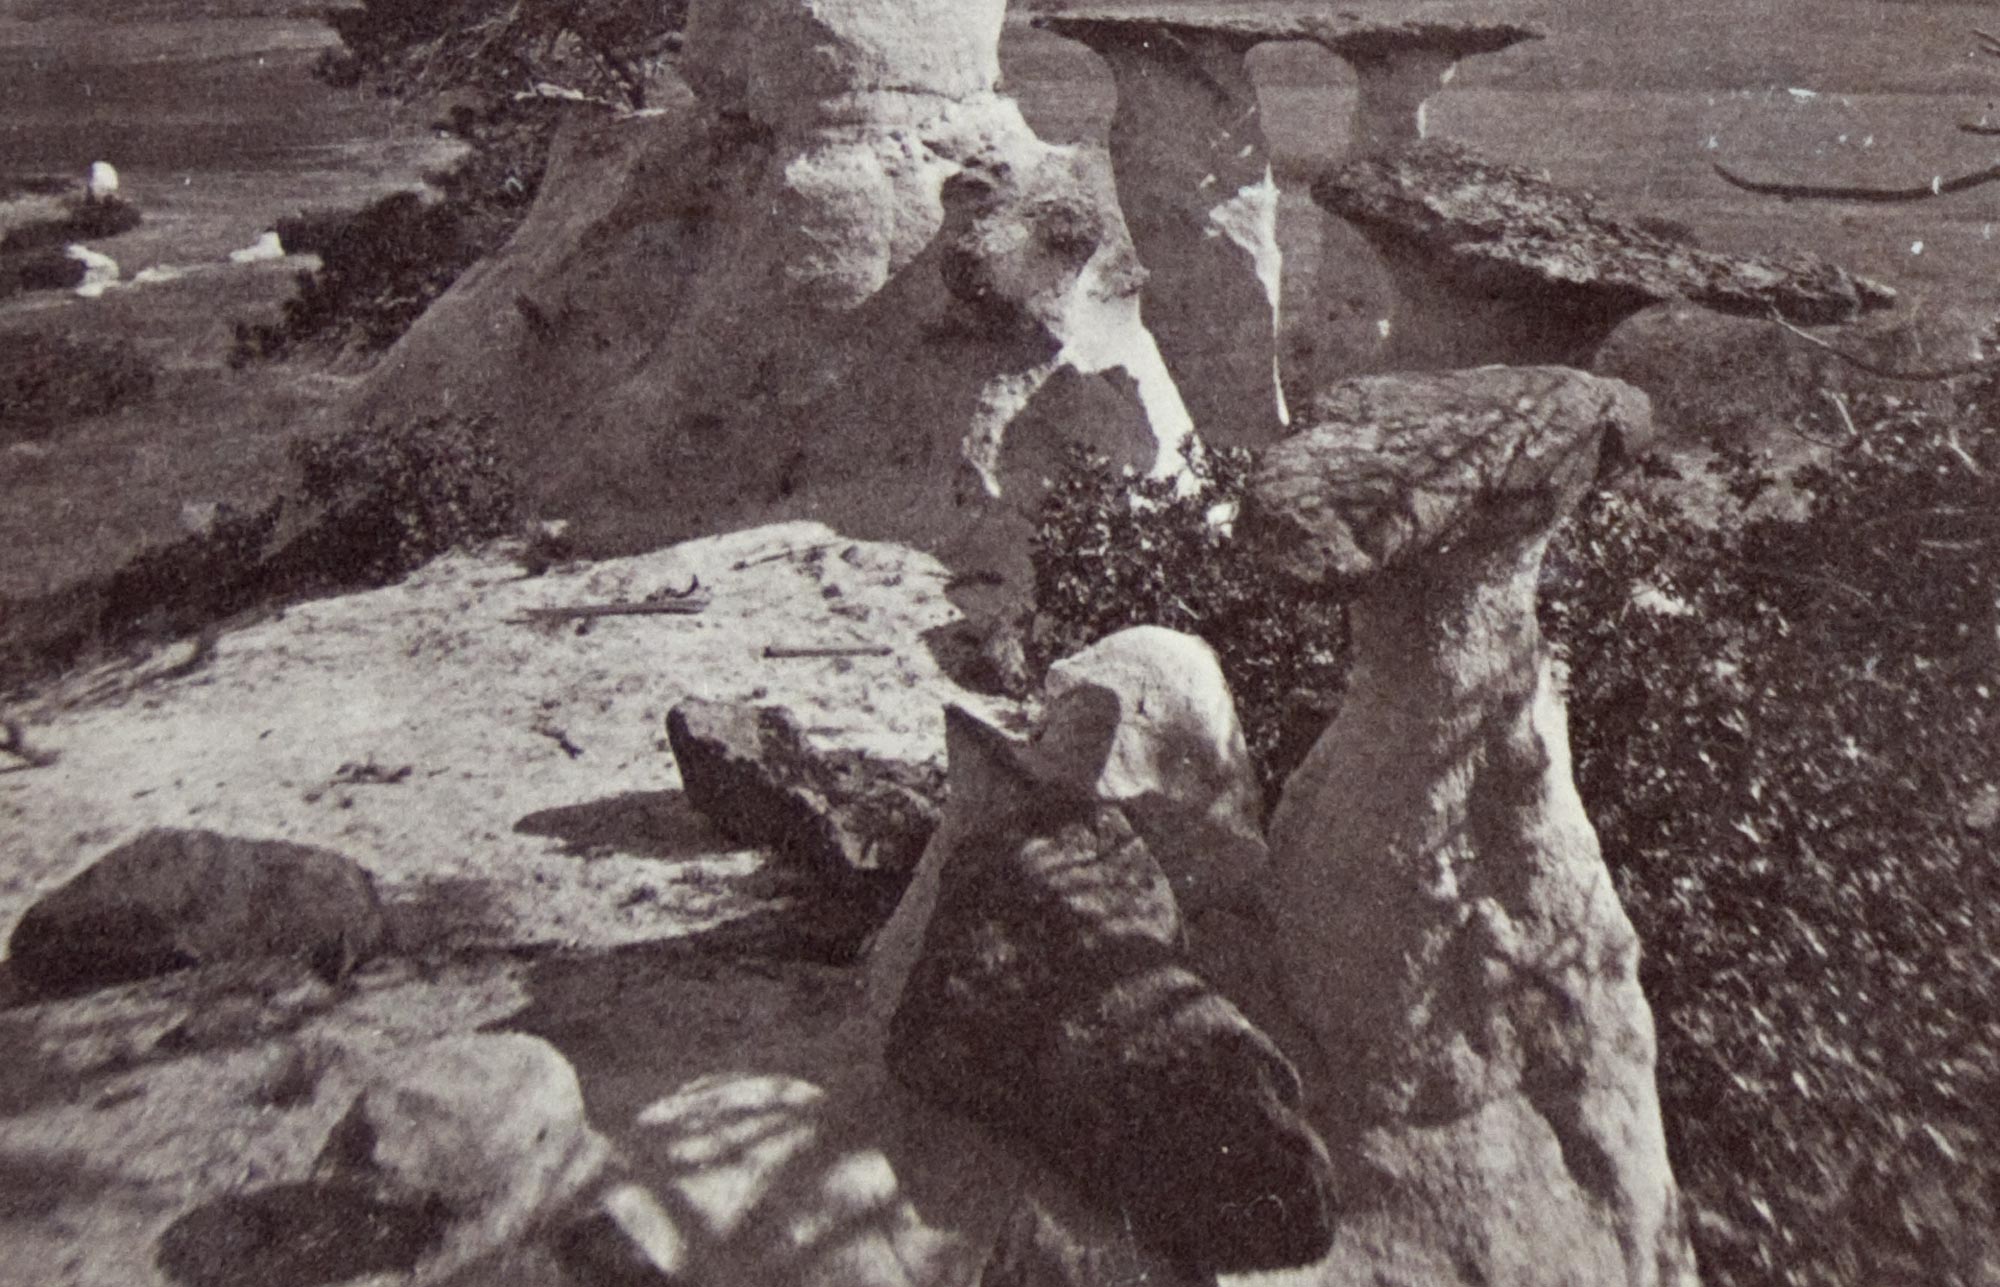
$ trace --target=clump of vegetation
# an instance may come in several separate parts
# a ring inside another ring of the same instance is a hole
[[[1344,605],[1328,597],[1306,597],[1271,573],[1249,540],[1236,538],[1227,522],[1241,502],[1253,457],[1243,449],[1208,449],[1193,457],[1187,481],[1135,476],[1115,471],[1101,458],[1078,456],[1054,487],[1040,517],[1032,554],[1038,615],[1030,642],[1030,664],[1036,671],[1116,630],[1147,623],[1197,634],[1216,649],[1268,795],[1272,797],[1327,723],[1344,687],[1347,635]]]
[[[364,85],[406,101],[454,100],[440,125],[467,145],[466,153],[447,171],[425,176],[439,196],[431,202],[412,192],[395,194],[361,210],[285,221],[276,229],[287,251],[319,255],[321,269],[303,274],[278,323],[238,324],[236,360],[288,357],[312,346],[372,353],[389,347],[466,268],[502,245],[520,224],[540,187],[561,103],[580,99],[618,108],[642,108],[652,76],[676,45],[687,0],[446,0],[367,0],[327,15],[343,46],[324,55],[315,69],[320,78],[343,88]]]
[[[297,275],[297,292],[283,304],[280,322],[236,324],[234,361],[285,357],[310,344],[372,353],[388,348],[487,247],[469,233],[461,209],[448,202],[428,202],[415,192],[395,193],[351,214],[306,216],[280,221],[277,232],[287,252],[318,255],[321,267]]]
[[[314,535],[314,569],[343,583],[381,584],[401,576],[448,549],[512,531],[518,523],[518,492],[485,422],[447,417],[434,417],[389,426],[355,428],[333,437],[299,443],[294,452],[304,501],[323,510]]]
[[[150,395],[158,375],[157,365],[128,341],[87,338],[65,333],[39,332],[0,332],[0,445],[43,438],[76,420],[112,411]]]
[[[1948,419],[1879,396],[1855,407],[1856,434],[1793,481],[1806,511],[1796,520],[1756,514],[1751,505],[1775,483],[1746,455],[1718,463],[1734,511],[1717,527],[1690,524],[1663,487],[1602,496],[1572,524],[1555,556],[1569,586],[1545,603],[1545,622],[1567,661],[1576,776],[1625,904],[1647,947],[1641,976],[1659,1021],[1659,1087],[1679,1179],[1703,1217],[1695,1229],[1707,1282],[1805,1287],[1863,1282],[1987,1283],[2000,1245],[2000,1124],[1992,1113],[2000,1093],[2000,800],[2000,519],[2000,401],[1986,385]],[[1640,585],[1665,594],[1666,610],[1641,606]]]
[[[1721,522],[1690,520],[1673,470],[1648,463],[1644,485],[1598,495],[1560,534],[1545,575],[1543,624],[1566,668],[1576,780],[1645,951],[1641,974],[1659,1029],[1658,1084],[1675,1168],[1689,1200],[1704,1279],[1715,1287],[1832,1287],[1860,1283],[1991,1284],[2000,1255],[2000,797],[2000,381],[1970,387],[1955,413],[1876,396],[1852,407],[1856,430],[1818,464],[1781,483],[1745,453],[1714,462],[1725,511]],[[1189,630],[1218,647],[1267,783],[1280,782],[1303,745],[1281,734],[1293,686],[1337,694],[1345,641],[1337,605],[1274,584],[1250,549],[1207,520],[1210,507],[1242,495],[1242,460],[1220,452],[1193,492],[1086,468],[1057,486],[1036,552],[1042,661],[1139,621]],[[1796,504],[1759,504],[1782,486]]]
[[[142,215],[136,206],[114,195],[75,203],[59,217],[25,223],[0,236],[0,255],[63,247],[71,243],[111,238],[138,227],[142,221]]]
[[[441,552],[516,530],[516,490],[484,423],[435,418],[382,428],[361,427],[294,447],[299,479],[295,492],[248,511],[225,509],[207,529],[137,555],[116,570],[26,602],[0,604],[0,621],[21,623],[0,638],[0,690],[22,686],[96,656],[141,644],[195,633],[239,614],[296,598],[389,584]]]

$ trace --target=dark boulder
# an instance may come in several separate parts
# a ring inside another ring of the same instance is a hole
[[[723,834],[740,844],[765,847],[823,874],[837,878],[885,878],[900,884],[912,871],[939,822],[944,773],[935,765],[889,761],[851,750],[815,748],[786,709],[690,698],[673,708],[667,719],[668,736],[689,804]]]
[[[371,879],[363,867],[339,853],[280,841],[241,838],[205,831],[160,828],[148,832],[102,856],[82,873],[29,908],[11,933],[9,952],[14,978],[25,993],[37,997],[66,995],[219,961],[279,956],[303,960],[325,979],[337,979],[378,950],[384,938],[384,916]]]

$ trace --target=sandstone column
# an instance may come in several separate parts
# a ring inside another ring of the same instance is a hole
[[[1147,277],[1142,294],[1144,313],[1202,438],[1215,445],[1256,445],[1273,440],[1288,421],[1276,364],[1281,262],[1276,236],[1278,193],[1272,176],[1256,90],[1245,63],[1249,49],[1273,36],[1273,24],[1257,18],[1164,10],[1156,14],[1083,10],[1039,19],[1039,26],[1087,44],[1107,60],[1119,95],[1109,134],[1120,204]]]
[[[1348,381],[1317,399],[1308,429],[1267,451],[1246,504],[1244,531],[1274,539],[1286,571],[1308,583],[1356,585],[1351,686],[1340,714],[1287,786],[1273,820],[1266,910],[1284,989],[1330,1072],[1313,1110],[1336,1159],[1344,1210],[1335,1260],[1401,1281],[1502,1284],[1689,1284],[1694,1277],[1653,1086],[1653,1022],[1636,978],[1638,943],[1617,899],[1572,781],[1564,711],[1535,622],[1535,579],[1552,527],[1594,482],[1609,443],[1649,430],[1647,399],[1628,386],[1564,369],[1493,369]]]
[[[1378,156],[1427,136],[1427,103],[1453,77],[1458,63],[1467,57],[1496,52],[1543,35],[1534,27],[1486,18],[1451,21],[1428,18],[1336,17],[1310,20],[1310,38],[1341,58],[1357,77],[1357,94],[1350,126],[1348,156]]]

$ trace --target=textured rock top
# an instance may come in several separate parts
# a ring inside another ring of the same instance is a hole
[[[1426,552],[1471,543],[1500,543],[1548,528],[1592,485],[1606,459],[1638,446],[1651,432],[1650,402],[1642,392],[1619,381],[1560,367],[1495,367],[1459,371],[1392,374],[1343,381],[1319,393],[1303,422],[1309,427],[1270,447],[1260,458],[1241,521],[1281,552],[1280,570],[1311,583],[1353,582],[1390,569]]]
[[[1314,200],[1376,240],[1398,243],[1431,261],[1438,275],[1463,274],[1466,288],[1497,296],[1573,292],[1601,308],[1621,305],[1633,310],[1668,299],[1685,299],[1724,313],[1762,317],[1775,310],[1797,324],[1842,322],[1894,302],[1894,290],[1804,253],[1752,258],[1706,251],[1601,212],[1593,197],[1564,190],[1526,169],[1488,161],[1450,143],[1427,142],[1342,164],[1313,185]]]
[[[1404,53],[1427,52],[1459,57],[1495,52],[1544,35],[1537,28],[1487,17],[1454,18],[1448,9],[1425,15],[1363,13],[1324,5],[1268,8],[1263,6],[1174,4],[1170,6],[1121,5],[1082,9],[1034,18],[1034,25],[1096,47],[1138,43],[1160,38],[1223,38],[1247,48],[1268,41],[1306,40],[1321,44],[1351,61],[1388,61]]]

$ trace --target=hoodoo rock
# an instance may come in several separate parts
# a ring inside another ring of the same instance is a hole
[[[1308,37],[1340,57],[1357,76],[1357,94],[1350,126],[1348,155],[1355,157],[1379,156],[1428,136],[1428,102],[1455,74],[1458,63],[1469,57],[1499,52],[1526,41],[1542,39],[1544,33],[1531,26],[1469,13],[1455,21],[1444,6],[1429,6],[1416,15],[1368,16],[1350,13],[1311,21]]]
[[[1523,168],[1485,160],[1456,145],[1430,141],[1348,161],[1314,184],[1314,200],[1359,231],[1384,259],[1396,291],[1389,346],[1380,363],[1390,369],[1437,369],[1492,364],[1555,363],[1586,367],[1613,329],[1638,310],[1667,300],[1685,300],[1728,315],[1781,316],[1804,326],[1840,322],[1893,304],[1895,291],[1806,254],[1753,258],[1702,250],[1607,215],[1591,197],[1561,189]]]
[[[1246,63],[1247,53],[1276,29],[1271,22],[1226,11],[1175,8],[1154,10],[1090,9],[1037,17],[1036,25],[1088,45],[1108,62],[1118,93],[1108,138],[1119,198],[1135,246],[1148,271],[1143,294],[1145,314],[1202,437],[1215,445],[1256,445],[1273,440],[1289,420],[1275,364],[1282,264],[1276,233],[1278,190],[1271,171],[1257,93]]]
[[[995,87],[1002,0],[917,4],[871,0],[696,0],[680,65],[690,88],[660,110],[611,121],[580,118],[560,137],[534,209],[507,247],[461,279],[388,355],[355,409],[363,417],[435,412],[489,417],[536,510],[573,518],[572,534],[586,550],[634,549],[778,517],[817,517],[851,535],[914,541],[959,567],[1023,575],[1026,533],[1047,463],[1072,441],[1144,470],[1190,428],[1179,394],[1139,313],[1139,270],[1101,157],[1042,143]]]
[[[1564,711],[1535,618],[1537,570],[1552,529],[1624,448],[1648,434],[1648,401],[1627,385],[1559,368],[1485,370],[1351,380],[1320,395],[1306,429],[1264,454],[1241,521],[1286,549],[1282,570],[1308,583],[1353,586],[1351,683],[1340,713],[1287,785],[1273,818],[1266,909],[1285,997],[1338,1078],[1315,1088],[1314,1116],[1340,1166],[1341,1231],[1326,1281],[1528,1284],[1691,1284],[1695,1276],[1653,1086],[1653,1023],[1636,974],[1639,945],[1615,895],[1572,779]]]

